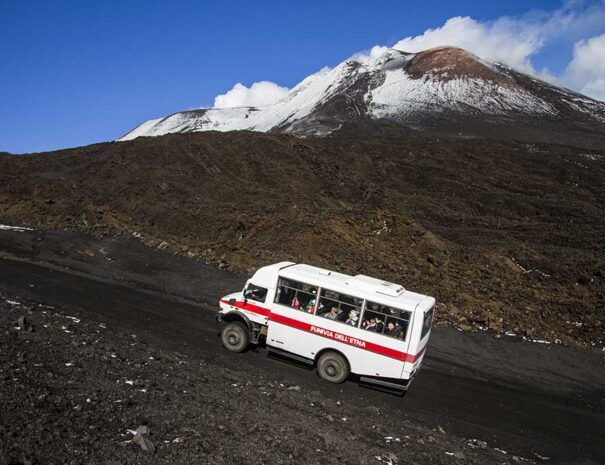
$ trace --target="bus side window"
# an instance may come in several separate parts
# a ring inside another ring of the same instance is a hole
[[[327,289],[322,288],[318,308],[318,315],[331,320],[347,324],[355,327],[359,327],[359,317],[363,300],[355,297],[340,293]]]
[[[288,287],[280,280],[277,290],[275,298],[275,302],[286,306],[290,306],[295,296],[296,291]]]
[[[396,339],[405,340],[410,320],[410,312],[368,301],[362,319],[362,329],[382,334]]]
[[[279,278],[275,301],[275,302],[292,308],[310,313],[314,313],[317,300],[317,287],[304,283],[283,278]]]

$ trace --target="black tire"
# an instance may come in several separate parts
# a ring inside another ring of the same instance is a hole
[[[222,345],[228,350],[232,352],[239,353],[243,352],[248,348],[250,340],[248,329],[243,323],[237,322],[227,323],[222,329],[221,334]]]
[[[348,364],[345,358],[337,352],[331,351],[322,354],[319,358],[317,365],[317,372],[320,377],[325,380],[332,383],[339,384],[345,381],[349,376],[350,372]]]

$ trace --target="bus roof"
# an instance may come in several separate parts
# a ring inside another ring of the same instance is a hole
[[[349,294],[375,302],[412,311],[422,302],[432,298],[428,296],[406,290],[403,286],[363,275],[353,276],[313,266],[305,264],[295,264],[291,262],[282,262],[258,270],[254,278],[268,278],[268,274],[274,276],[277,271],[280,276],[318,286],[342,293]],[[275,286],[275,281],[271,286]]]

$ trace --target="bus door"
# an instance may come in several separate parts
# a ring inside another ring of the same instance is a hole
[[[271,314],[267,337],[267,344],[273,347],[290,352],[309,359],[314,358],[313,338],[310,332],[312,326],[316,319],[314,315],[317,303],[317,297],[318,287],[285,278],[280,278],[277,286],[274,303],[271,310]]]

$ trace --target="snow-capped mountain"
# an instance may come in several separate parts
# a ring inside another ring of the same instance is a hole
[[[365,62],[348,60],[331,69],[312,74],[293,88],[277,103],[261,108],[234,108],[190,110],[145,122],[118,139],[123,141],[142,136],[156,136],[175,132],[248,130],[292,133],[299,135],[326,135],[341,127],[343,123],[361,121],[379,121],[398,122],[420,127],[442,127],[465,132],[491,125],[499,131],[506,127],[513,128],[520,133],[531,131],[550,132],[555,136],[560,135],[562,127],[574,133],[595,132],[605,136],[605,104],[565,89],[559,88],[502,65],[485,61],[462,49],[451,47],[441,47],[414,54],[391,49],[378,58]]]

